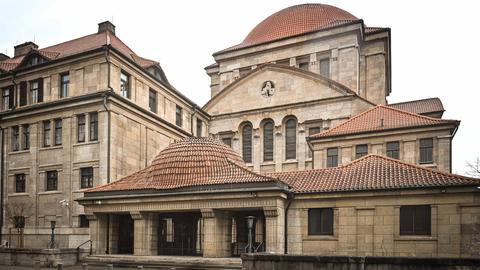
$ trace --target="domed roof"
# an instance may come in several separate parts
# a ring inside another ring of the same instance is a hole
[[[173,143],[159,153],[153,161],[151,165],[140,171],[112,183],[88,190],[87,192],[94,192],[120,190],[136,190],[140,189],[155,190],[162,190],[205,185],[215,185],[258,182],[272,182],[278,180],[273,178],[250,171],[238,153],[223,143],[213,138],[186,138]]]
[[[330,5],[322,4],[303,4],[286,8],[271,15],[260,23],[247,35],[242,44],[245,45],[251,45],[266,42],[310,32],[352,21],[359,20],[355,16],[344,10]]]

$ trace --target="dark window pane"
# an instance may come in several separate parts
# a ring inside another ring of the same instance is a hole
[[[309,69],[309,63],[307,62],[303,62],[305,63],[299,63],[299,68],[303,70],[308,71]]]
[[[43,122],[43,146],[46,147],[50,146],[51,144],[51,122],[48,120]]]
[[[320,60],[320,73],[321,75],[326,77],[329,78],[330,74],[330,59],[324,59]]]
[[[264,124],[264,130],[263,134],[264,138],[263,137],[264,155],[264,161],[273,161],[273,151],[274,151],[273,147],[274,141],[273,143],[274,133],[274,126],[273,122],[269,121]]]
[[[232,139],[230,138],[222,138],[222,142],[230,147],[232,146]]]
[[[356,158],[359,158],[364,156],[368,154],[368,145],[364,144],[365,145],[357,145],[356,148]]]
[[[67,97],[69,96],[69,92],[70,78],[68,73],[66,74],[62,74],[61,76],[60,83],[60,97]]]
[[[126,98],[130,98],[129,80],[130,78],[129,74],[123,71],[121,71],[120,80],[120,87],[121,95]]]
[[[337,167],[338,165],[338,148],[328,148],[327,151],[327,167]]]
[[[12,127],[12,151],[18,151],[19,149],[19,126],[16,126]]]
[[[58,190],[58,175],[57,171],[47,171],[46,174],[46,191]]]
[[[408,206],[401,206],[400,211],[400,235],[431,235],[431,209],[430,205],[410,205]]]
[[[177,105],[176,108],[176,125],[181,127],[183,124],[183,111],[181,107]]]
[[[196,125],[196,133],[197,137],[202,137],[203,121],[197,118]]]
[[[423,164],[428,164],[433,163],[433,139],[431,138],[427,138],[429,139],[421,139],[420,142],[420,163]]]
[[[79,215],[79,227],[82,228],[88,228],[89,226],[89,221],[86,216],[87,215]]]
[[[22,193],[26,191],[26,179],[25,174],[16,174],[15,177],[15,192],[18,193]]]
[[[23,125],[22,128],[23,132],[22,136],[23,140],[22,142],[23,144],[23,150],[28,150],[30,145],[30,129],[29,125]]]
[[[308,209],[308,235],[333,235],[333,208],[320,208],[316,209]]]
[[[395,142],[388,142],[387,144],[387,148],[386,153],[388,157],[396,159],[399,159],[399,142],[397,141]]]
[[[55,120],[55,145],[61,145],[62,143],[62,119],[59,119]]]
[[[81,188],[89,188],[93,187],[93,169],[92,167],[88,167],[86,168],[81,168],[80,175],[81,173]]]
[[[246,163],[251,163],[252,161],[252,125],[248,124],[243,127],[242,134],[242,154],[243,158]]]
[[[85,120],[85,115],[78,115],[77,118],[77,141],[80,142],[85,142]]]
[[[90,116],[90,141],[94,141],[98,140],[98,113],[94,112],[96,113],[90,113],[89,118]]]
[[[27,95],[28,97],[27,88],[27,83],[26,81],[22,81],[21,83],[20,81],[20,106],[28,105],[27,104]]]
[[[286,136],[285,140],[286,144],[286,159],[296,159],[296,125],[297,123],[295,119],[289,119],[286,123]]]
[[[154,90],[150,89],[149,92],[149,108],[151,112],[157,113],[157,94]]]

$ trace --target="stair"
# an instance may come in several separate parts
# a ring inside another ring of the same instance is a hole
[[[208,270],[212,269],[225,270],[235,270],[242,269],[241,258],[209,258],[197,257],[175,256],[145,256],[123,255],[91,255],[86,257],[81,261],[91,266],[105,266],[108,264],[113,264],[115,270],[115,267],[126,267],[135,268],[138,266],[142,266],[146,269],[190,270]]]

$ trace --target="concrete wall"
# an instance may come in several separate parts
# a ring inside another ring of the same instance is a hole
[[[440,258],[417,258],[395,257],[366,257],[344,256],[311,256],[289,255],[255,254],[244,254],[242,257],[242,269],[247,270],[285,270],[316,269],[321,270],[323,269],[334,270],[338,269],[363,270],[373,269],[378,270],[401,269],[406,270],[424,270],[437,269],[452,270],[456,269],[475,270],[480,269],[480,259],[462,259]]]
[[[33,266],[38,265],[42,267],[57,267],[58,264],[61,263],[65,266],[71,266],[77,264],[77,249],[22,249],[0,248],[0,265],[25,266]],[[89,254],[89,250],[85,249],[81,249],[79,255],[80,260]]]

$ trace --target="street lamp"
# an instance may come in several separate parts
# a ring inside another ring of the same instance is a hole
[[[253,216],[247,216],[246,219],[247,219],[248,237],[248,253],[253,253],[253,237],[252,233],[255,217]]]
[[[50,248],[53,249],[54,247],[54,232],[56,224],[56,221],[52,220],[51,223],[51,235]]]

